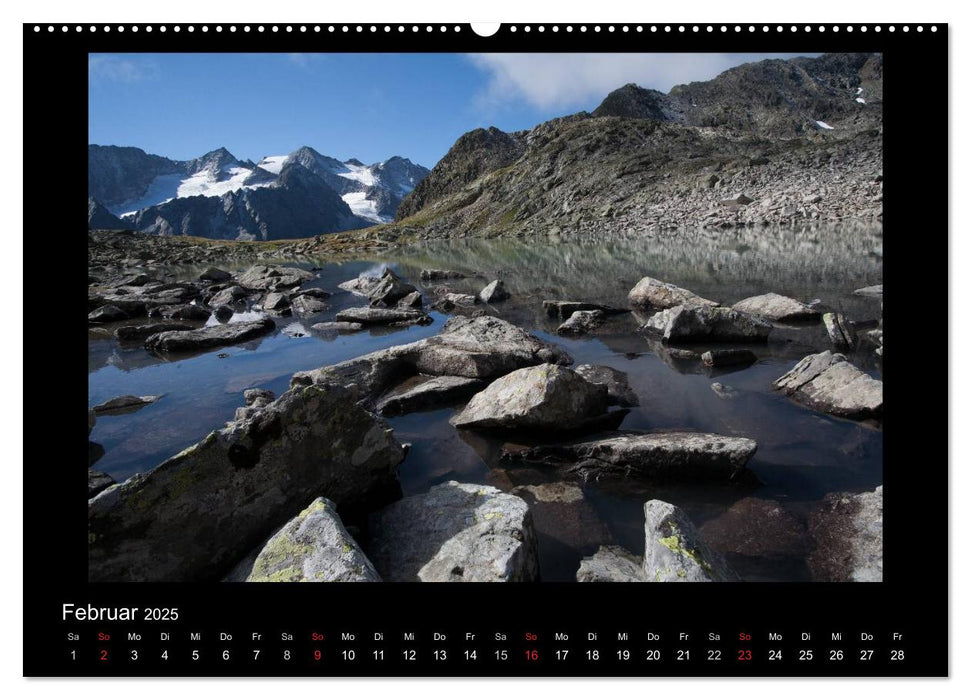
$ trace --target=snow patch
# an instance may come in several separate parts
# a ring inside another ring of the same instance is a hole
[[[817,120],[815,123],[822,129],[831,130],[835,128],[831,126],[825,122]]]
[[[862,94],[863,90],[863,88],[861,87],[857,87],[856,94],[858,95]]]
[[[866,104],[866,103],[865,99],[861,97],[858,97],[854,100],[858,103],[862,104]]]
[[[261,168],[275,175],[279,175],[285,162],[289,156],[287,155],[280,156],[268,156],[262,159],[257,165]]]
[[[356,215],[373,222],[380,223],[386,223],[390,221],[391,217],[384,217],[378,214],[376,202],[366,199],[366,192],[351,192],[342,195],[343,201],[348,204],[352,212]]]
[[[263,187],[270,183],[262,183],[255,185],[244,185],[245,181],[252,171],[243,167],[230,167],[224,171],[229,177],[223,180],[217,180],[208,170],[203,170],[182,181],[177,191],[177,197],[188,197],[197,196],[218,197],[236,190]]]
[[[359,182],[366,186],[373,186],[378,184],[380,180],[373,172],[370,167],[357,165],[345,162],[343,167],[347,168],[347,172],[338,172],[337,174],[342,177]]]

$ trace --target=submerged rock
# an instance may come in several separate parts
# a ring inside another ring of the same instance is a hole
[[[552,364],[543,365],[516,370],[496,380],[472,398],[464,409],[449,420],[451,424],[460,428],[485,429],[507,429],[530,428],[549,430],[570,430],[607,411],[607,387],[589,382],[572,370]]]
[[[125,413],[132,412],[157,401],[162,398],[162,395],[147,395],[143,396],[123,395],[106,401],[93,407],[92,410],[97,414]]]
[[[481,290],[478,295],[478,299],[485,303],[490,304],[503,301],[509,299],[511,295],[506,289],[503,280],[494,280]]]
[[[538,576],[537,546],[531,515],[527,505],[522,499],[489,486],[451,481],[431,488],[428,493],[405,498],[372,515],[369,528],[371,537],[367,550],[380,574],[388,581],[476,582],[535,581]]]
[[[756,441],[746,438],[724,436],[710,433],[668,432],[669,433],[625,434],[576,444],[538,446],[521,451],[515,457],[525,462],[552,465],[572,465],[572,470],[582,475],[585,479],[612,476],[634,476],[663,481],[682,481],[693,483],[705,480],[729,480],[738,478],[757,449]]]
[[[806,537],[806,526],[795,514],[777,501],[746,497],[733,504],[726,512],[704,524],[699,531],[707,543],[718,551],[755,557],[801,556],[805,553]]]
[[[573,315],[576,311],[599,311],[606,315],[614,315],[628,312],[628,309],[621,309],[599,304],[584,302],[556,300],[543,300],[542,305],[548,316],[566,319]]]
[[[401,415],[420,410],[445,406],[466,400],[471,396],[485,387],[485,382],[472,378],[448,376],[440,376],[430,378],[418,384],[409,384],[406,388],[394,390],[380,399],[377,404],[377,412],[386,416]]]
[[[596,384],[601,384],[607,387],[609,404],[630,407],[639,406],[639,400],[637,395],[629,386],[627,374],[608,366],[583,364],[575,367],[574,371],[589,382]]]
[[[883,487],[879,486],[874,491],[853,495],[844,493],[828,494],[809,516],[809,531],[813,541],[813,550],[807,560],[814,579],[820,581],[881,582],[883,577]]]
[[[644,327],[660,333],[665,342],[744,342],[765,343],[773,327],[763,320],[726,307],[704,306],[687,307],[683,306],[676,306],[657,313],[650,317]]]
[[[575,578],[579,582],[604,582],[611,583],[642,582],[646,580],[643,567],[643,558],[635,555],[618,546],[601,546],[594,555],[582,559]]]
[[[756,355],[748,349],[717,349],[705,352],[701,356],[703,364],[709,367],[719,367],[743,365],[749,365],[755,363],[757,359]]]
[[[650,277],[643,277],[631,290],[628,295],[629,302],[636,306],[648,306],[658,309],[666,309],[679,306],[687,307],[704,306],[718,306],[717,302],[703,298],[688,290]]]
[[[857,338],[855,330],[852,326],[842,314],[834,313],[824,313],[823,320],[828,336],[836,349],[853,349],[856,345]]]
[[[737,576],[728,566],[723,557],[708,546],[703,540],[692,522],[680,508],[660,500],[651,500],[644,504],[645,524],[645,552],[643,566],[646,580],[656,582],[720,582],[738,580]]]
[[[92,498],[110,486],[114,485],[116,482],[111,476],[95,470],[89,467],[88,474],[88,499]]]
[[[564,335],[581,335],[596,329],[603,324],[605,317],[604,312],[597,310],[591,310],[587,311],[576,311],[563,323],[556,330],[557,334]]]
[[[144,343],[148,349],[169,352],[190,351],[224,346],[239,343],[266,335],[276,329],[272,319],[265,318],[254,321],[209,326],[191,331],[167,331],[149,336]]]
[[[405,455],[387,423],[360,407],[357,391],[333,383],[294,388],[250,417],[209,434],[205,439],[162,463],[149,473],[135,475],[122,484],[106,489],[88,504],[89,576],[90,581],[197,581],[217,579],[309,501],[322,494],[341,507],[354,507],[375,498],[395,483],[397,466]]]
[[[246,582],[379,582],[381,579],[374,567],[345,528],[332,501],[324,498],[317,498],[270,539],[258,554]]]
[[[820,312],[803,303],[791,298],[774,293],[765,294],[746,298],[734,304],[731,308],[737,311],[775,321],[788,322],[820,320]]]
[[[784,375],[773,382],[773,387],[783,392],[797,401],[815,409],[839,416],[857,419],[879,416],[882,412],[882,381],[874,379],[857,368],[842,355],[828,351],[806,356]]]
[[[741,395],[738,390],[728,385],[723,384],[719,382],[714,382],[709,386],[712,390],[720,399],[731,400],[739,398]]]
[[[404,309],[394,309],[371,307],[357,307],[342,310],[335,315],[336,321],[358,323],[365,325],[385,325],[404,322],[419,323],[431,322],[431,318],[419,311]]]

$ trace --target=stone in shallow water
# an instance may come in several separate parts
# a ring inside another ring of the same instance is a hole
[[[314,274],[298,268],[254,265],[237,277],[237,281],[243,288],[272,291],[288,290],[298,286],[304,282],[315,278]]]
[[[266,318],[254,321],[208,326],[200,329],[188,331],[167,331],[149,336],[144,343],[148,349],[169,352],[188,351],[218,347],[239,343],[266,335],[276,329],[273,320]]]
[[[828,351],[806,356],[788,372],[773,383],[773,387],[809,407],[839,416],[857,419],[879,416],[882,412],[882,381],[874,379],[857,368],[842,355]]]
[[[676,506],[660,500],[651,500],[644,504],[645,524],[645,551],[643,567],[646,580],[656,582],[717,582],[737,580],[737,576],[729,567],[722,556],[707,545],[702,539],[694,525],[684,512]]]
[[[386,416],[401,415],[415,411],[444,406],[464,401],[487,385],[482,380],[463,377],[442,376],[430,378],[417,384],[410,383],[403,389],[396,389],[377,402],[377,412]]]
[[[489,304],[503,301],[509,299],[511,295],[506,289],[503,280],[494,280],[481,290],[478,297],[483,303]]]
[[[370,504],[395,483],[397,467],[405,455],[387,423],[361,407],[357,390],[329,383],[292,389],[246,419],[215,432],[152,470],[107,489],[88,503],[89,581],[193,581],[216,580],[310,500],[324,494],[341,508]]]
[[[93,407],[93,411],[97,414],[126,413],[135,411],[162,398],[162,395],[147,395],[143,396],[125,395],[110,399]]]
[[[543,300],[542,305],[548,316],[566,319],[577,311],[599,311],[607,315],[627,313],[627,309],[616,308],[600,304],[586,302],[559,300]]]
[[[688,307],[676,306],[659,312],[648,319],[645,328],[659,333],[666,342],[746,342],[761,343],[766,341],[772,328],[770,324],[756,317],[748,315],[727,307],[701,306]]]
[[[794,299],[774,293],[765,294],[746,298],[736,303],[731,307],[737,311],[775,321],[802,321],[819,320],[820,312]]]
[[[313,324],[310,329],[320,332],[354,332],[363,330],[364,326],[360,323],[352,322],[335,321],[333,322],[324,322]]]
[[[700,306],[718,306],[717,302],[706,299],[686,289],[649,277],[643,277],[628,294],[628,300],[632,305],[641,306],[648,306],[659,309],[665,309],[680,306],[689,307]]]
[[[749,365],[755,363],[757,359],[756,355],[748,349],[716,349],[704,352],[701,357],[703,364],[709,367],[719,367],[745,365]]]
[[[385,325],[403,322],[423,323],[431,320],[426,315],[419,311],[407,309],[394,309],[371,307],[356,307],[342,310],[335,315],[336,321],[358,323],[365,325]]]
[[[720,398],[727,400],[731,400],[739,398],[741,395],[738,390],[728,385],[723,384],[719,382],[712,382],[711,387],[712,391]]]
[[[449,581],[480,582],[535,581],[539,575],[536,540],[529,508],[522,499],[489,486],[450,481],[431,488],[428,493],[405,498],[372,515],[369,527],[371,538],[366,551],[385,580],[439,582]]]
[[[604,312],[597,310],[592,310],[588,311],[576,311],[563,323],[556,330],[557,334],[562,335],[582,335],[592,331],[602,325],[605,319]]]
[[[251,582],[376,582],[382,580],[374,567],[345,528],[332,501],[324,498],[318,498],[269,539],[256,558],[251,571],[245,580]]]
[[[230,280],[233,276],[228,272],[214,267],[210,267],[200,274],[199,278],[201,281],[224,282]]]
[[[134,341],[143,340],[153,334],[167,331],[182,330],[191,330],[196,327],[186,322],[160,322],[138,325],[124,326],[117,328],[114,332],[115,337],[122,341]]]
[[[516,370],[496,380],[485,389],[473,397],[462,411],[449,420],[456,427],[478,429],[504,429],[531,428],[547,430],[567,430],[575,428],[592,418],[604,414],[607,408],[607,388],[603,385],[591,383],[570,369],[551,364]]]
[[[879,582],[883,580],[883,496],[882,485],[873,491],[854,495],[845,493],[828,494],[809,516],[809,529],[813,542],[813,549],[807,561],[814,579],[818,581],[836,581]]]
[[[581,582],[604,582],[611,583],[644,582],[643,558],[635,555],[618,546],[601,546],[596,553],[581,560],[580,566],[576,574],[576,581]]]
[[[629,386],[627,374],[608,366],[583,364],[575,367],[574,371],[589,382],[606,386],[608,391],[608,402],[613,405],[632,407],[639,405],[639,400],[637,395]]]
[[[587,478],[597,479],[608,476],[632,476],[665,481],[683,481],[691,483],[708,480],[731,480],[740,476],[749,460],[757,450],[757,442],[748,438],[724,436],[710,433],[669,432],[640,434],[628,433],[592,441],[565,445],[549,445],[529,448],[509,457],[532,463],[555,465],[572,465],[572,470]]]
[[[853,349],[856,345],[857,337],[854,329],[842,314],[828,312],[823,315],[823,321],[828,335],[835,348],[839,350]]]

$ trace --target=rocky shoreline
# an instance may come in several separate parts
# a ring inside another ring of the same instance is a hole
[[[429,309],[452,316],[435,335],[293,375],[285,393],[248,389],[233,421],[149,471],[118,484],[93,468],[99,446],[89,443],[89,578],[98,581],[538,581],[540,540],[535,516],[558,510],[583,513],[585,483],[723,483],[740,487],[759,482],[746,465],[759,448],[752,437],[695,431],[618,430],[627,412],[641,401],[623,372],[606,366],[577,364],[565,350],[501,318],[510,293],[500,279],[473,276],[478,294],[457,294],[447,284],[463,272],[427,269],[420,288],[388,269],[339,284],[362,304],[339,312],[319,332],[358,332],[368,326],[399,327],[430,322]],[[256,263],[235,272],[212,267],[183,280],[162,265],[190,254],[197,244],[95,232],[89,277],[89,327],[110,328],[117,339],[163,355],[194,353],[243,342],[275,330],[277,320],[291,316],[315,320],[328,312],[331,292],[310,286],[315,272],[291,266]],[[670,360],[745,371],[754,356],[750,348],[767,344],[790,323],[822,325],[825,312],[816,306],[769,291],[754,297],[713,301],[663,280],[645,276],[631,288],[626,309],[588,299],[547,299],[536,312],[558,318],[571,336],[597,335],[607,317],[636,318],[644,344]],[[458,405],[450,422],[459,432],[500,437],[503,462],[558,475],[556,484],[509,488],[450,480],[402,500],[397,470],[409,451],[383,417]],[[641,554],[616,547],[607,535],[592,535],[600,549],[580,562],[577,581],[729,581],[739,579],[726,559],[739,545],[715,540],[672,503],[653,498],[644,502],[645,548]],[[748,506],[794,536],[813,575],[820,580],[879,580],[882,575],[882,530],[872,524],[882,509],[882,488],[867,495],[832,494],[807,518],[774,516],[783,506]],[[882,322],[864,330],[857,319],[840,317],[827,337],[833,345],[804,356],[771,388],[819,413],[880,424],[883,386],[835,350],[868,348],[882,362]],[[165,396],[121,396],[89,410],[89,437],[99,415],[142,409]],[[725,515],[740,534],[749,524]],[[691,349],[698,341],[713,347],[703,353]],[[858,293],[883,295],[871,285]],[[217,252],[230,245],[201,246]]]

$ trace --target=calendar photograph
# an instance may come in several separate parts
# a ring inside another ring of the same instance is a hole
[[[89,52],[87,71],[88,582],[213,583],[232,590],[264,583],[432,582],[567,583],[883,582],[883,53],[853,53],[335,53]]]

